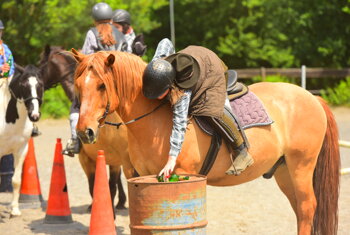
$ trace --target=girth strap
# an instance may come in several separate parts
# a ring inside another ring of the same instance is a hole
[[[217,155],[222,143],[222,139],[220,135],[215,132],[214,132],[213,136],[212,134],[211,142],[210,146],[204,161],[202,167],[199,172],[199,174],[203,175],[207,175],[211,169],[217,157]]]

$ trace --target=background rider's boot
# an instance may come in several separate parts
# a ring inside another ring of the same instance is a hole
[[[31,137],[35,137],[41,135],[41,133],[36,125],[33,125],[33,127]]]
[[[71,157],[74,157],[74,154],[78,154],[80,152],[82,144],[79,138],[72,138],[68,140],[66,147],[62,152],[62,154],[67,155]]]
[[[13,192],[12,179],[13,173],[9,174],[7,174],[1,175],[0,184],[0,192]]]
[[[229,175],[239,175],[248,167],[254,163],[254,160],[247,150],[247,148],[245,147],[240,150],[235,150],[238,154],[236,158],[234,160],[231,167],[226,171],[226,174]]]
[[[1,174],[0,181],[0,192],[11,192],[13,191],[12,182],[12,177],[14,173],[14,158],[12,154],[7,154],[9,155],[4,155],[0,160],[0,176]]]

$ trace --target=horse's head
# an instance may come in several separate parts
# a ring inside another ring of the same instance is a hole
[[[10,104],[12,103],[13,110],[7,113],[11,113],[15,117],[17,113],[16,105],[17,101],[20,102],[24,102],[27,110],[29,119],[33,122],[38,121],[41,115],[39,109],[42,102],[42,98],[44,90],[44,84],[41,78],[39,69],[33,65],[27,65],[23,71],[17,70],[9,86],[11,94],[11,99]],[[13,122],[15,120],[10,120]]]
[[[121,114],[128,101],[132,102],[141,90],[142,74],[146,64],[137,56],[127,53],[115,51],[111,52],[102,51],[89,55],[84,55],[72,49],[75,58],[78,62],[75,75],[75,86],[80,102],[80,115],[77,127],[78,135],[84,143],[93,143],[96,141],[99,127],[103,125],[107,115],[115,111]]]
[[[74,81],[73,77],[76,64],[76,62],[62,47],[58,46],[52,46],[46,45],[45,49],[41,54],[41,58],[39,62],[39,68],[40,68],[45,86],[45,90],[49,89],[53,87],[59,83],[61,83],[69,99],[72,101],[74,97]]]

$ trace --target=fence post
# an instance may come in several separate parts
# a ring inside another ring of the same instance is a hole
[[[262,82],[265,82],[266,80],[266,71],[265,67],[262,67],[260,68],[261,72]]]
[[[304,65],[302,65],[301,70],[301,84],[302,88],[306,89],[306,66]]]

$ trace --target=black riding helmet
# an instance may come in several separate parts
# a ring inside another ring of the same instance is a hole
[[[95,4],[92,9],[92,17],[93,17],[95,21],[105,20],[109,20],[112,19],[113,13],[112,9],[107,3],[101,2],[96,4]]]
[[[162,59],[158,59],[150,62],[147,66],[144,72],[143,77],[143,88],[142,88],[144,96],[150,99],[155,99],[162,95],[165,91],[171,87],[174,82],[175,76],[175,71],[173,67],[169,62]]]
[[[131,17],[129,12],[125,10],[122,9],[118,9],[113,12],[113,18],[112,16],[113,22],[118,23],[125,23],[129,25],[131,25]]]

